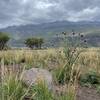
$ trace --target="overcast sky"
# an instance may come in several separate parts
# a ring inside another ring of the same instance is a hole
[[[99,20],[100,22],[100,0],[0,0],[0,28],[3,27],[5,27],[13,25],[30,24],[32,23],[33,24],[49,22],[54,21],[66,20],[69,21],[97,21]]]

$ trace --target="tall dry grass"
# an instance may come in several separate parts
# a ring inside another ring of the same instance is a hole
[[[65,56],[62,50],[62,48],[58,48],[60,49],[55,49],[39,50],[14,50],[0,51],[0,59],[2,59],[3,57],[5,65],[16,64],[23,64],[23,63],[27,65],[29,67],[38,67],[49,68],[51,69],[55,67],[63,66],[66,60]],[[89,49],[84,49],[84,50],[80,55],[79,62],[78,60],[77,66],[78,66],[82,67],[80,68],[87,71],[88,70],[92,70],[90,69],[97,70],[99,73],[100,71],[100,66],[99,68],[100,62],[100,48],[87,48]]]
[[[66,62],[66,58],[64,53],[61,47],[57,49],[53,49],[41,50],[14,50],[0,51],[0,57],[1,61],[0,68],[1,76],[5,76],[6,75],[2,72],[5,72],[6,69],[14,69],[15,66],[19,67],[20,65],[22,70],[25,66],[26,69],[29,69],[33,67],[41,67],[46,69],[52,72],[54,76],[54,81],[56,85],[58,85],[57,83],[56,74],[57,76],[59,72],[58,71],[61,71]],[[95,71],[100,74],[100,48],[87,48],[82,50],[84,51],[79,55],[79,59],[78,59],[77,63],[73,64],[73,66],[70,74],[72,77],[70,76],[70,80],[68,84],[63,84],[67,86],[66,87],[65,91],[61,92],[61,95],[55,94],[52,95],[56,96],[51,98],[55,98],[55,100],[75,100],[75,98],[76,94],[75,89],[77,86],[77,81],[79,77],[81,74],[85,74],[90,71]],[[27,89],[24,87],[19,79],[18,80],[15,74],[15,76],[11,73],[8,75],[6,74],[8,77],[1,77],[1,81],[2,80],[0,84],[1,88],[5,90],[6,89],[7,91],[2,92],[1,96],[4,98],[0,99],[1,100],[11,100],[9,98],[14,98],[12,100],[17,100],[13,97],[16,95],[21,96],[17,98],[22,98],[26,95],[30,95],[29,94],[25,94],[28,92],[24,90]],[[74,82],[72,84],[73,77],[72,72],[76,71]],[[36,89],[40,91],[39,88],[35,87]],[[48,91],[48,95],[49,96],[52,94],[50,93],[50,95]],[[48,90],[44,87],[43,89],[46,89],[47,92]],[[13,88],[11,91],[8,89]],[[16,90],[15,94],[12,93]],[[33,93],[33,98],[35,94],[36,93]],[[60,68],[59,70],[57,71],[58,70],[55,69]],[[19,95],[19,92],[23,94],[21,94]],[[2,61],[3,58],[3,63]],[[5,80],[3,79],[5,78]],[[41,87],[41,84],[40,85]],[[21,87],[18,87],[19,86]],[[69,91],[66,91],[67,90]],[[13,95],[10,95],[11,94]]]

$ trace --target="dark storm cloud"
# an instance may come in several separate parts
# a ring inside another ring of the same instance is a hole
[[[91,20],[99,20],[100,16],[100,0],[0,0],[0,27],[4,27],[12,25],[28,24],[33,23],[40,23],[53,21],[60,20],[76,21]]]

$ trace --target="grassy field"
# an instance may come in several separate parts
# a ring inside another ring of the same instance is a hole
[[[88,48],[82,49],[82,51],[79,55],[77,60],[73,61],[74,56],[69,60],[69,56],[67,59],[65,52],[64,54],[63,48],[54,49],[52,48],[53,49],[39,50],[24,50],[26,49],[20,50],[14,50],[0,51],[0,58],[1,62],[0,67],[1,76],[0,74],[1,79],[0,84],[0,95],[1,99],[0,100],[26,100],[25,98],[29,98],[27,100],[78,100],[76,94],[77,96],[77,87],[81,85],[82,87],[86,86],[95,88],[96,91],[100,93],[100,76],[99,78],[100,72],[100,48]],[[23,70],[33,68],[33,67],[46,69],[52,73],[55,87],[57,90],[58,91],[54,92],[49,91],[47,87],[42,84],[42,82],[39,82],[38,86],[32,87],[32,88],[24,86],[21,80],[18,79],[19,75],[21,76],[21,72],[19,73],[19,69]],[[65,63],[69,61],[71,64],[73,65],[69,65]],[[66,67],[67,69],[65,70],[64,68]],[[38,92],[39,90],[39,94]]]

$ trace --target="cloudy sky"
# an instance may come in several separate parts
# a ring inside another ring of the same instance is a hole
[[[99,20],[100,22],[100,0],[0,0],[0,28],[9,26],[14,25],[18,25],[33,24],[49,22],[56,21],[66,20],[69,21],[97,21]]]

